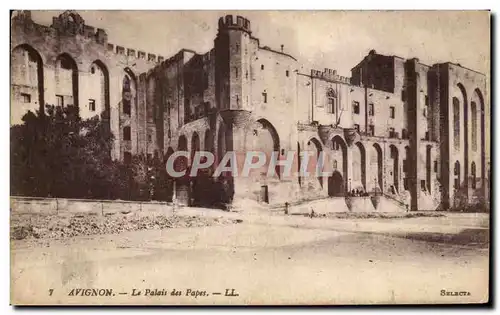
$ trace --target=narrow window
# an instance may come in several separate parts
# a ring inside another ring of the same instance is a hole
[[[64,97],[61,95],[56,95],[57,105],[58,106],[63,107],[64,105]]]
[[[453,123],[454,129],[453,138],[454,148],[458,150],[460,147],[460,104],[459,100],[455,97],[453,99]]]
[[[434,172],[437,173],[438,169],[438,162],[436,159],[434,162]]]
[[[475,189],[476,189],[476,166],[475,162],[472,162],[471,167],[471,174],[472,188]]]
[[[471,125],[472,131],[471,129],[472,144],[472,148],[473,152],[477,152],[477,111],[476,104],[475,102],[471,102]]]
[[[261,70],[264,70],[264,65],[262,63],[261,68]]]
[[[262,94],[263,98],[263,102],[266,103],[267,103],[267,92],[263,92]]]
[[[374,136],[375,135],[374,126],[375,125],[369,125],[369,134],[370,136]]]
[[[331,113],[335,113],[335,103],[334,98],[328,98],[328,112]]]
[[[123,128],[123,137],[125,141],[130,141],[131,139],[131,130],[130,126],[127,126]]]
[[[286,70],[286,77],[289,77],[289,70]]]
[[[428,106],[429,106],[429,99],[428,95],[425,95],[425,105]]]
[[[353,101],[353,112],[354,114],[358,114],[360,113],[360,109],[359,102],[355,101]]]
[[[96,110],[95,104],[95,100],[93,99],[89,99],[89,110],[93,112]]]
[[[131,110],[130,101],[131,100],[125,100],[124,98],[123,103],[123,113],[129,115],[130,115]]]
[[[425,180],[421,180],[421,189],[422,191],[426,191],[426,181]]]
[[[236,79],[237,77],[238,79],[239,72],[238,74],[238,69],[236,66],[234,69]]]
[[[22,96],[23,103],[31,103],[31,96],[30,94],[22,93],[21,94],[21,98]]]
[[[374,105],[375,104],[371,103],[370,102],[368,110],[369,112],[369,116],[374,116]]]
[[[395,138],[395,129],[393,128],[389,128],[389,138]]]
[[[395,108],[394,106],[390,106],[390,118],[394,119],[395,117]]]

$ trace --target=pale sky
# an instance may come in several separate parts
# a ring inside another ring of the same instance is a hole
[[[279,51],[281,43],[285,46],[285,51],[297,58],[302,65],[320,70],[326,68],[337,69],[340,75],[350,76],[350,70],[373,48],[380,54],[395,55],[405,58],[418,57],[422,63],[429,64],[448,61],[485,73],[489,77],[490,67],[490,27],[489,12],[485,11],[393,11],[258,11],[78,11],[87,25],[106,29],[110,43],[161,55],[168,58],[183,48],[191,49],[199,53],[204,53],[211,49],[217,30],[218,18],[227,14],[238,14],[250,19],[253,36],[259,38],[261,46],[267,45]],[[58,15],[63,11],[32,11],[33,19],[40,24],[51,25],[52,17]]]

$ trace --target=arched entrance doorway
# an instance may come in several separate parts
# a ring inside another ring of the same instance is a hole
[[[340,197],[344,196],[345,189],[344,184],[344,180],[340,172],[336,171],[334,171],[328,180],[328,195],[331,197]]]

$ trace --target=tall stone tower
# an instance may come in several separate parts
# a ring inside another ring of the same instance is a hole
[[[240,110],[249,108],[250,96],[249,84],[250,80],[250,64],[251,60],[250,45],[250,39],[251,33],[249,20],[240,16],[228,15],[219,19],[218,26],[218,33],[214,42],[216,54],[216,97],[217,107],[221,110]]]

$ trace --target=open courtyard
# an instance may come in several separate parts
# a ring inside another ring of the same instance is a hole
[[[219,224],[194,224],[187,226],[129,231],[113,234],[40,239],[29,238],[11,241],[11,268],[12,304],[57,304],[61,302],[72,304],[294,304],[362,304],[488,302],[489,254],[489,216],[485,214],[447,214],[437,217],[347,219],[236,213],[193,208],[184,208],[177,211],[176,216],[188,218],[203,218]]]

